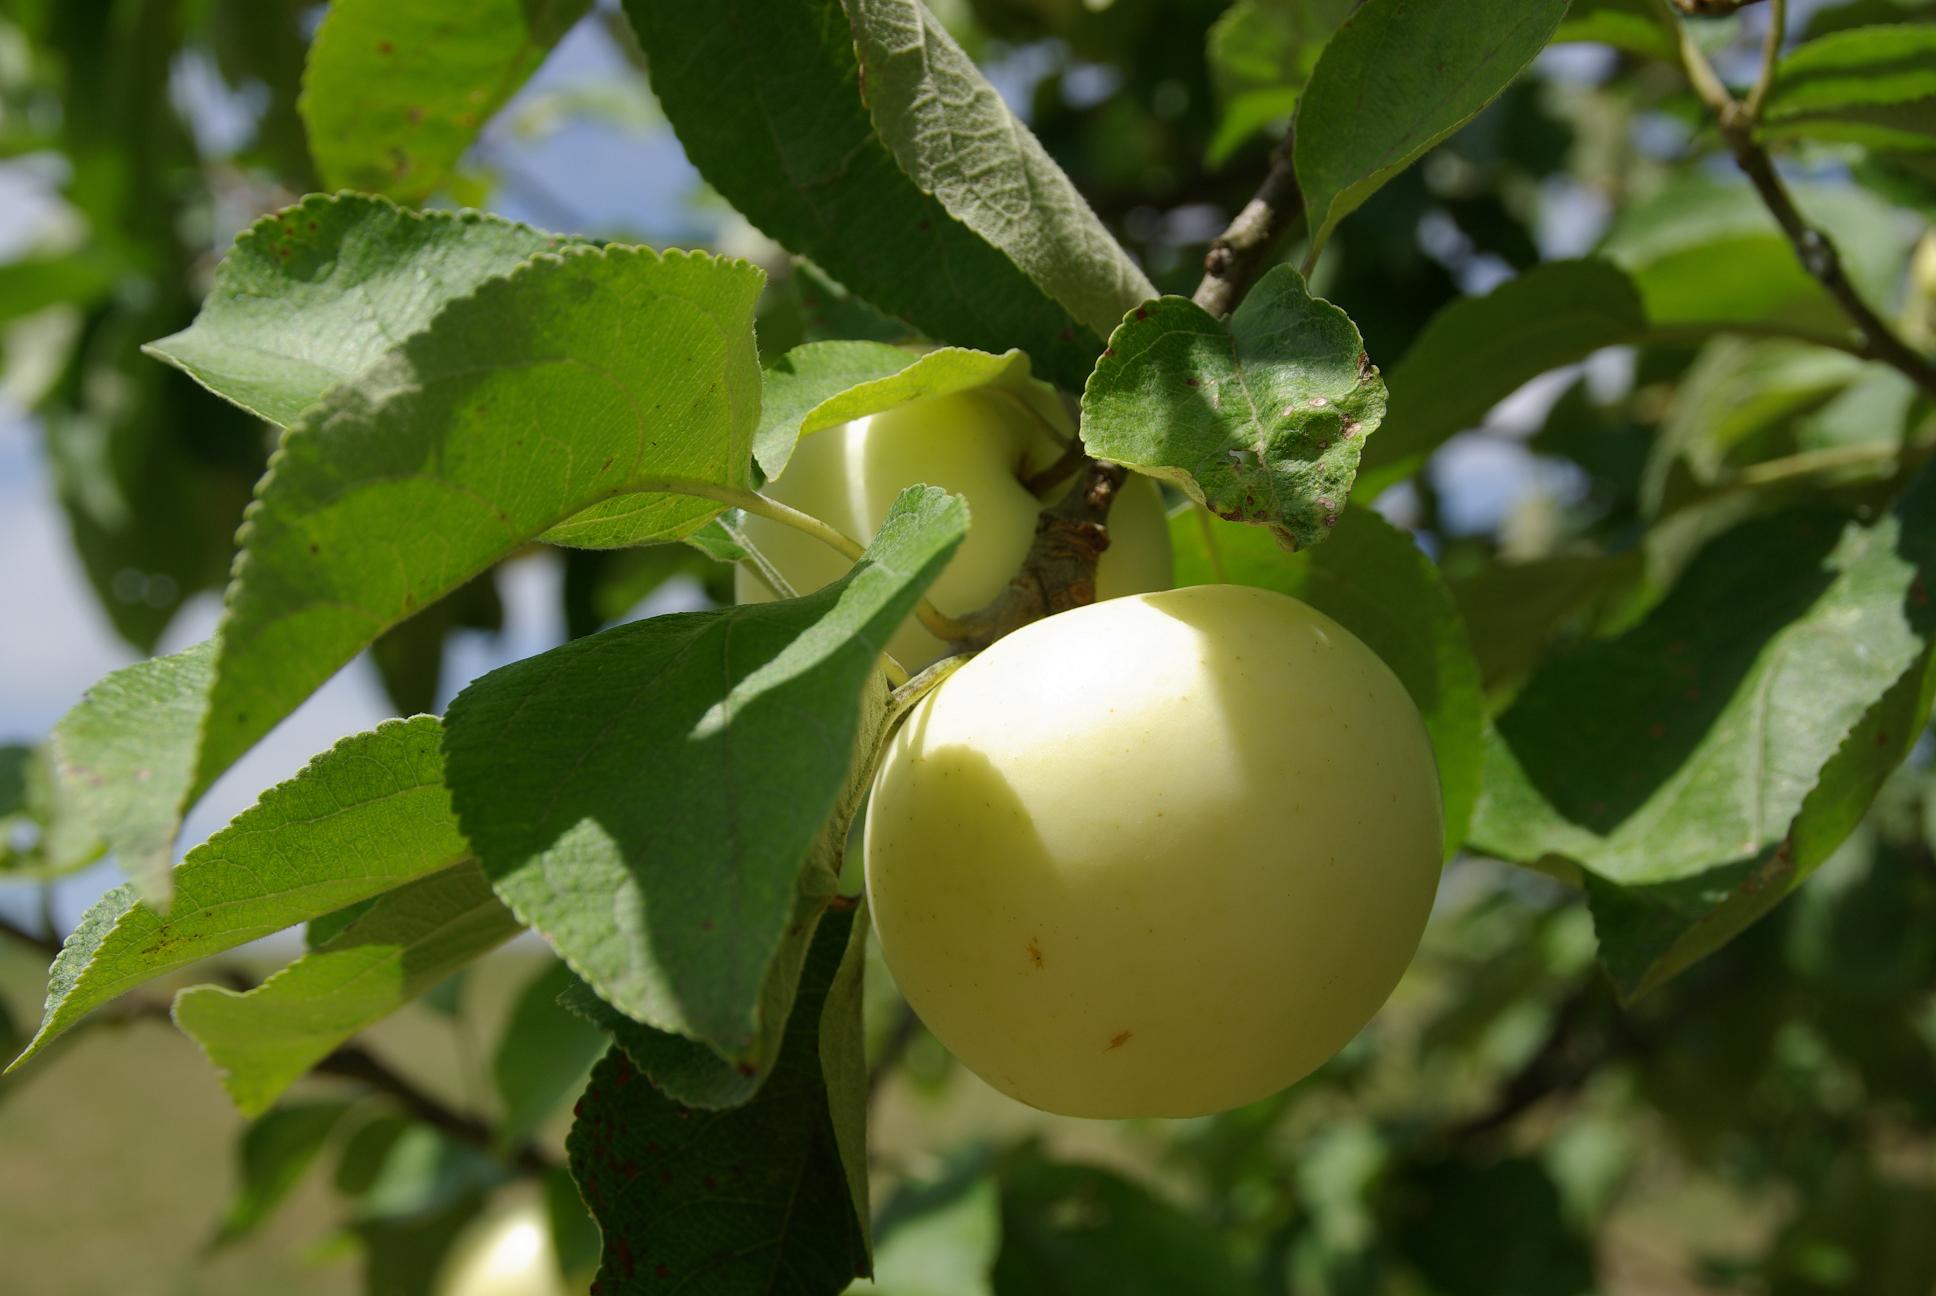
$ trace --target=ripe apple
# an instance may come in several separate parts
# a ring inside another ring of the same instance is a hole
[[[999,640],[921,700],[891,741],[873,788],[865,829],[867,889],[883,953],[910,1005],[958,1059],[1010,1097],[1052,1112],[1089,1117],[1186,1116],[1215,1112],[1270,1095],[1310,1072],[1348,1042],[1385,1001],[1415,952],[1440,876],[1442,819],[1434,757],[1421,718],[1400,682],[1367,646],[1331,619],[1293,597],[1254,588],[1212,584],[1116,599],[1046,618]]]
[[[935,485],[964,496],[970,511],[970,532],[927,596],[943,613],[966,614],[990,602],[1017,572],[1034,538],[1036,518],[1043,505],[1021,482],[1056,461],[1064,448],[1037,417],[1003,391],[975,390],[926,398],[803,437],[784,472],[764,492],[821,520],[860,542],[872,537],[898,493],[917,482]],[[1098,600],[1169,586],[1171,555],[1161,496],[1152,480],[1133,475],[1110,510],[1110,543],[1097,568]],[[744,525],[751,541],[800,594],[819,588],[843,576],[852,564],[831,548],[780,523],[750,516]],[[911,617],[892,638],[887,648],[908,670],[918,670],[943,654],[945,645]],[[736,574],[736,596],[740,602],[764,601],[772,595],[744,568]]]
[[[561,1275],[549,1222],[540,1203],[530,1200],[508,1210],[481,1218],[461,1236],[440,1270],[436,1290],[438,1296],[569,1296],[571,1291]]]

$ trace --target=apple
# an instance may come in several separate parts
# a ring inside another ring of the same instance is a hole
[[[1434,756],[1421,718],[1401,683],[1367,646],[1327,616],[1291,597],[1256,588],[1209,584],[1100,602],[1034,622],[995,643],[924,697],[890,741],[873,787],[865,828],[866,887],[884,958],[913,1009],[960,1060],[1001,1092],[1046,1111],[1089,1118],[1209,1114],[1270,1095],[1304,1076],[1346,1044],[1383,1004],[1413,956],[1434,897],[1441,864],[1442,816]]]
[[[1024,479],[1057,461],[1064,446],[1023,401],[1000,389],[978,389],[928,397],[804,436],[783,472],[763,493],[818,518],[863,544],[874,535],[899,492],[916,482],[935,485],[964,496],[970,511],[970,532],[927,596],[945,614],[964,615],[989,603],[1018,571],[1034,538],[1036,518],[1044,503],[1023,486]],[[1171,557],[1163,502],[1153,480],[1132,475],[1110,510],[1110,545],[1097,565],[1098,600],[1167,587],[1171,580]],[[799,593],[811,592],[847,574],[851,562],[813,538],[771,520],[748,516],[744,527],[753,544]],[[917,670],[944,654],[946,646],[911,617],[891,638],[887,650],[909,670]],[[736,574],[736,598],[743,603],[773,597],[757,578],[743,568]]]
[[[549,1223],[541,1203],[527,1200],[512,1208],[478,1219],[458,1240],[440,1270],[435,1290],[438,1296],[571,1296],[571,1289],[562,1277]]]

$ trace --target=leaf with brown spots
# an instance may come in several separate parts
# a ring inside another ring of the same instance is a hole
[[[1385,386],[1366,356],[1359,331],[1339,308],[1311,296],[1297,271],[1282,265],[1265,274],[1229,321],[1220,321],[1185,297],[1161,297],[1132,312],[1114,332],[1083,393],[1081,432],[1089,452],[1170,482],[1226,520],[1265,526],[1286,548],[1302,549],[1322,541],[1338,520],[1352,486],[1364,439],[1377,428],[1385,412]]]

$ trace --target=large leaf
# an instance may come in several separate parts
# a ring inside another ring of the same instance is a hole
[[[829,913],[814,939],[774,1073],[747,1105],[719,1113],[692,1112],[658,1092],[637,1073],[625,1052],[615,1046],[594,1071],[567,1143],[572,1172],[605,1237],[597,1290],[610,1296],[659,1291],[677,1285],[722,1296],[810,1296],[838,1292],[869,1269],[866,1198],[855,1199],[853,1175],[865,1175],[864,1163],[852,1167],[840,1130],[865,1124],[865,1089],[828,1066],[827,1040],[859,1055],[858,975],[866,928],[851,909]]]
[[[971,390],[992,390],[1024,404],[1039,420],[1067,436],[1072,430],[1057,397],[1043,384],[1032,381],[1030,359],[1017,349],[998,355],[956,347],[938,347],[921,354],[873,342],[834,341],[804,344],[784,354],[767,371],[760,430],[754,451],[768,477],[778,477],[800,437],[916,400]]]
[[[131,884],[103,896],[83,917],[50,969],[45,1015],[37,1035],[13,1065],[17,1067],[96,1006],[160,974],[331,912],[464,860],[470,851],[457,828],[444,784],[438,720],[420,716],[345,739],[188,854],[174,874],[176,905],[166,917],[141,902]]]
[[[965,534],[965,507],[934,487],[905,491],[851,575],[805,598],[652,619],[614,628],[493,672],[464,690],[448,714],[449,781],[464,830],[503,897],[609,1003],[636,1020],[704,1042],[729,1060],[756,1062],[761,1053],[763,986],[794,914],[803,871],[862,751],[863,692],[880,690],[877,655]],[[810,889],[829,894],[838,862],[819,860]]]
[[[1206,56],[1220,109],[1219,123],[1207,151],[1211,166],[1220,166],[1253,134],[1292,115],[1326,41],[1349,14],[1353,0],[1237,0],[1212,24],[1206,39]]]
[[[1936,26],[1905,23],[1852,28],[1807,41],[1782,60],[1756,126],[1764,138],[1797,137],[1855,142],[1876,149],[1936,150]]]
[[[810,256],[856,293],[936,339],[993,352],[1022,348],[1051,379],[1073,389],[1086,377],[1105,329],[1085,326],[1006,254],[959,220],[904,172],[876,131],[863,98],[854,34],[839,0],[712,0],[700,5],[628,0],[626,9],[650,62],[654,89],[689,157],[709,183],[763,231],[794,251]]]
[[[1546,263],[1497,287],[1488,296],[1462,298],[1437,313],[1389,375],[1390,407],[1382,432],[1365,450],[1359,478],[1362,498],[1369,499],[1392,482],[1410,474],[1433,450],[1456,433],[1478,425],[1490,408],[1540,372],[1581,359],[1602,347],[1634,341],[1646,325],[1642,305],[1629,279],[1617,268],[1599,260]]]
[[[363,373],[401,340],[420,332],[443,306],[511,270],[534,253],[559,246],[560,240],[525,226],[473,212],[409,212],[377,196],[313,195],[296,205],[259,220],[239,237],[223,262],[201,311],[190,327],[146,346],[148,353],[179,367],[218,395],[279,425],[290,425],[332,385]]]
[[[590,0],[482,0],[454,7],[443,0],[332,0],[310,48],[299,105],[317,169],[327,185],[380,192],[414,204],[430,196],[444,181],[484,124],[519,88],[569,28],[590,8]]]
[[[1286,554],[1257,529],[1229,526],[1194,508],[1174,517],[1171,528],[1177,584],[1233,583],[1274,589],[1307,602],[1333,618],[1365,642],[1392,669],[1419,708],[1433,744],[1441,786],[1448,857],[1461,844],[1479,789],[1486,715],[1478,670],[1463,622],[1436,565],[1409,536],[1366,507],[1347,510],[1328,543],[1302,554]]]
[[[1567,0],[1520,0],[1516,3],[1475,5],[1458,0],[1366,0],[1325,45],[1298,107],[1294,160],[1309,219],[1314,257],[1338,222],[1387,180],[1470,119],[1497,97],[1547,43],[1567,11]]]
[[[906,173],[924,192],[935,196],[952,216],[1001,251],[1073,318],[1098,334],[1106,333],[1131,307],[1156,295],[1154,287],[1092,211],[1065,174],[921,0],[843,0],[861,63],[863,93],[879,135]]]
[[[1358,330],[1340,309],[1310,295],[1301,275],[1281,265],[1264,275],[1227,322],[1219,320],[1187,298],[1166,296],[1137,309],[1116,329],[1083,394],[1082,436],[1090,452],[1173,482],[1222,518],[1264,526],[1283,544],[1294,549],[1315,544],[1336,524],[1353,481],[1363,443],[1385,414],[1385,386],[1366,356]]]
[[[1498,721],[1472,836],[1476,843],[1504,857],[1533,863],[1551,855],[1576,863],[1590,875],[1604,961],[1628,996],[1646,991],[1768,907],[1845,834],[1881,775],[1855,756],[1836,758],[1867,718],[1879,735],[1865,738],[1895,764],[1928,709],[1920,672],[1933,617],[1922,572],[1936,567],[1936,491],[1927,475],[1893,512],[1868,525],[1823,513],[1786,514],[1741,526],[1702,550],[1667,597],[1633,629],[1558,659],[1537,674]],[[1859,804],[1855,815],[1822,809],[1809,821],[1805,802],[1816,794],[1845,811],[1849,798]],[[1902,723],[1872,722],[1893,711]]]
[[[548,960],[540,972],[529,980],[518,994],[492,1057],[491,1072],[503,1112],[495,1128],[501,1146],[514,1146],[530,1137],[569,1098],[606,1047],[605,1035],[560,1002],[560,996],[579,984],[563,964]]]
[[[421,995],[517,933],[521,925],[498,900],[477,864],[468,862],[407,884],[386,894],[342,932],[245,993],[214,985],[191,987],[176,996],[173,1013],[176,1024],[203,1048],[239,1109],[251,1117],[265,1111],[287,1087],[349,1038]]]
[[[539,535],[595,546],[677,537],[702,525],[723,507],[712,500],[645,490],[674,478],[729,489],[749,486],[759,378],[750,324],[761,275],[743,263],[617,247],[545,254],[447,306],[431,324],[353,381],[337,385],[288,431],[252,506],[216,645],[178,666],[150,662],[111,676],[63,727],[96,712],[108,723],[88,725],[116,756],[104,794],[115,799],[114,844],[132,875],[158,875],[182,807],[304,698],[373,639]],[[150,713],[134,724],[98,702],[133,690]],[[63,761],[84,763],[64,744]]]
[[[1650,325],[1716,328],[1737,321],[1761,328],[1772,322],[1846,339],[1849,321],[1817,279],[1802,265],[1791,243],[1745,180],[1722,181],[1697,172],[1677,180],[1646,201],[1626,207],[1620,213],[1598,252],[1631,275]],[[1894,293],[1906,244],[1895,216],[1886,205],[1850,186],[1796,183],[1789,188],[1804,215],[1834,236],[1850,279],[1870,302],[1887,301]]]

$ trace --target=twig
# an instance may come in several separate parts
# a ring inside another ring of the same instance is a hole
[[[1272,151],[1270,168],[1258,190],[1221,234],[1212,241],[1204,257],[1204,275],[1192,297],[1196,304],[1216,317],[1229,315],[1261,270],[1268,249],[1302,212],[1302,199],[1293,163],[1293,137],[1288,132]]]
[[[1856,354],[1895,367],[1927,395],[1936,399],[1936,366],[1905,343],[1867,304],[1848,278],[1839,253],[1827,234],[1811,225],[1799,210],[1766,151],[1754,139],[1754,125],[1773,79],[1785,17],[1785,0],[1774,0],[1770,14],[1771,31],[1764,45],[1761,72],[1747,102],[1734,98],[1683,24],[1679,30],[1679,56],[1692,88],[1713,113],[1726,146],[1790,241],[1803,267],[1823,286],[1853,322],[1862,340]]]

